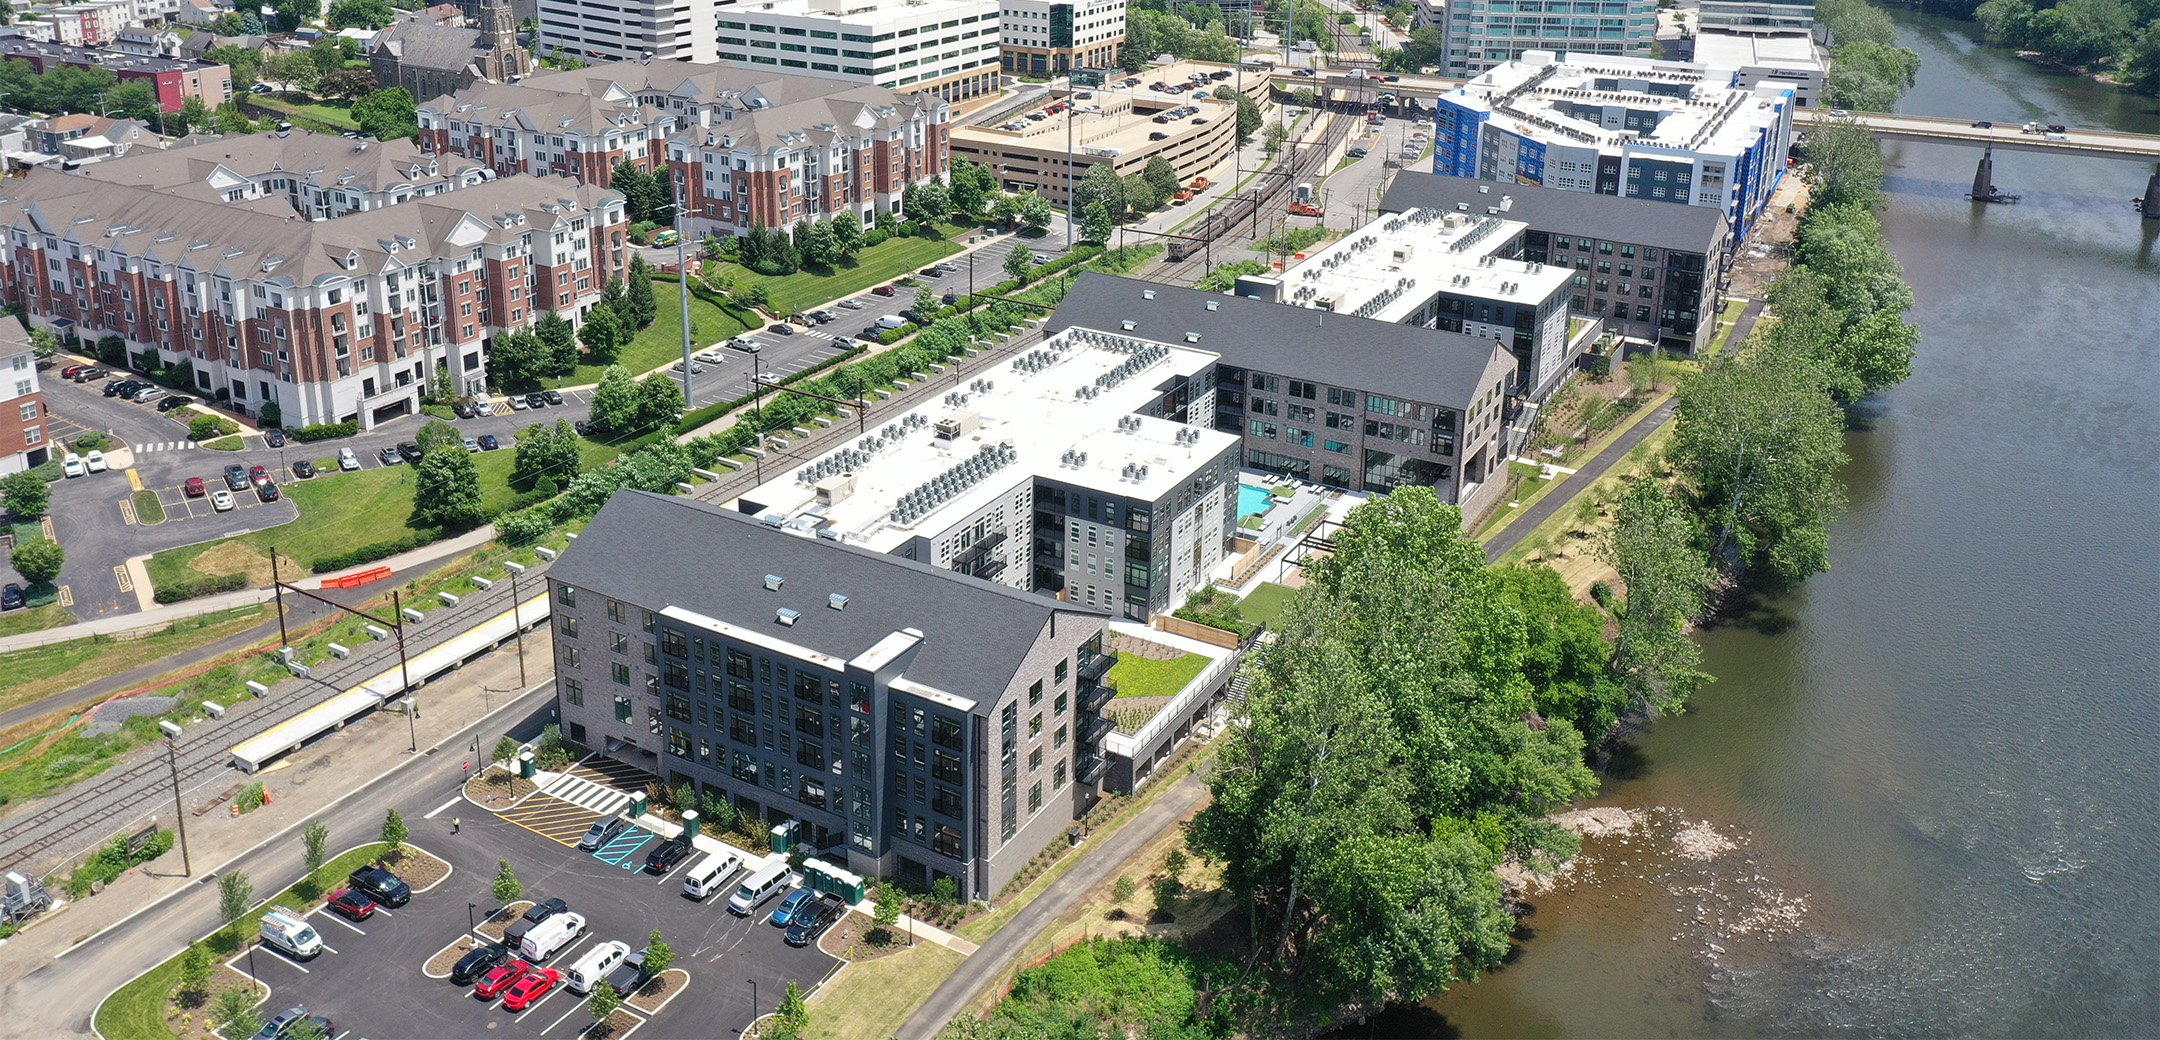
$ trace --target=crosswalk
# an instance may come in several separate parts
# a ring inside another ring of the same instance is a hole
[[[200,446],[194,442],[185,440],[177,441],[153,442],[133,445],[133,451],[138,455],[146,453],[195,449]]]
[[[603,815],[611,815],[619,811],[631,801],[631,795],[607,786],[595,783],[568,772],[559,776],[539,793],[594,811]]]

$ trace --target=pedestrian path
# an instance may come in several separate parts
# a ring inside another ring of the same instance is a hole
[[[132,445],[133,451],[138,454],[194,449],[200,446],[194,442],[187,440],[141,443]]]
[[[631,801],[632,795],[570,773],[562,773],[541,790],[540,794],[605,815],[617,813]]]

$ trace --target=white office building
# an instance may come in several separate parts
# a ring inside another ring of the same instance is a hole
[[[1811,33],[1814,21],[1814,0],[1700,0],[1700,24],[1702,30],[1754,34]]]
[[[711,63],[717,60],[714,0],[538,0],[538,52],[573,57],[588,64],[610,61],[637,60],[649,55],[656,59]]]
[[[1694,37],[1694,64],[1733,71],[1732,86],[1751,90],[1763,84],[1792,88],[1798,108],[1816,108],[1824,88],[1826,68],[1811,36],[1805,33],[1768,34],[1732,31],[1705,31]]]
[[[1656,30],[1656,0],[1457,0],[1447,4],[1444,30],[1445,76],[1470,77],[1521,58],[1531,50],[1564,52],[1572,58],[1595,55],[1649,58]]]
[[[1001,46],[1004,71],[1015,74],[1062,75],[1076,68],[1104,68],[1115,64],[1126,31],[1126,0],[1002,0]]]
[[[774,0],[764,3],[734,4],[718,8],[718,60],[862,82],[910,92],[927,92],[949,103],[995,92],[999,81],[999,0]]]

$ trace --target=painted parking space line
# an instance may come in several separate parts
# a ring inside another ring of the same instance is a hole
[[[71,608],[74,604],[74,598],[71,585],[63,585],[58,587],[58,602],[64,608]]]
[[[353,924],[334,914],[325,913],[321,915],[323,919],[335,922],[358,934],[365,935],[368,933]]]
[[[456,805],[463,800],[462,796],[458,797],[454,797],[434,809],[421,818],[425,819],[432,819],[444,811]]]
[[[132,593],[134,589],[134,583],[129,568],[124,565],[115,565],[113,571],[120,591],[124,593]]]
[[[593,852],[593,857],[603,862],[633,870],[638,868],[630,859],[656,836],[641,829],[633,829]]]
[[[571,1016],[584,1009],[582,1004],[573,1004],[573,1006],[561,1016],[541,1029],[540,1033],[544,1036]]]

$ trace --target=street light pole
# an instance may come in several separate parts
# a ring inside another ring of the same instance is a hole
[[[753,991],[753,1013],[751,1021],[752,1027],[757,1022],[759,1002],[757,988],[757,984],[755,978],[747,980]]]
[[[411,741],[411,753],[417,754],[417,736],[416,732],[417,702],[413,700],[412,686],[409,674],[409,665],[405,640],[403,611],[400,592],[393,589],[393,617],[397,620],[394,628],[400,657],[401,699],[409,702],[406,713],[408,717],[409,734]]]

